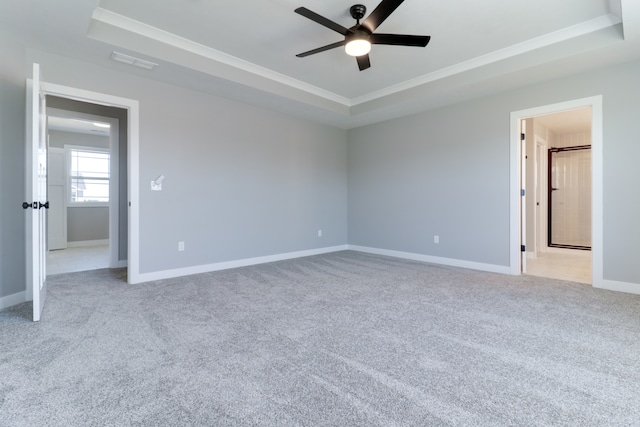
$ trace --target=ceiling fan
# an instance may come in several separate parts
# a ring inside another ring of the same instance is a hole
[[[344,40],[298,54],[297,57],[304,57],[342,46],[345,46],[346,53],[356,58],[360,71],[370,68],[369,52],[372,44],[394,45],[424,47],[430,42],[430,36],[373,33],[378,28],[404,0],[382,0],[370,15],[360,24],[360,20],[366,15],[366,7],[361,4],[353,5],[350,9],[350,14],[357,22],[352,28],[346,28],[304,7],[296,8],[295,12],[324,26],[343,35]]]

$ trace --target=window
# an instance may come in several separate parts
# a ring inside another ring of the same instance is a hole
[[[110,156],[109,152],[92,149],[72,148],[69,151],[69,159],[70,205],[104,204],[109,202],[110,160]]]

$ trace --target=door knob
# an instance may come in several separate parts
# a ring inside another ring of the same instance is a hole
[[[40,209],[44,207],[45,209],[49,209],[49,201],[48,201],[44,203],[38,202],[38,209]],[[34,207],[35,210],[35,205]],[[35,202],[33,203],[35,204]]]
[[[25,202],[22,203],[22,208],[25,209],[31,208],[36,209],[38,209],[37,202],[34,201],[33,203],[29,203]]]

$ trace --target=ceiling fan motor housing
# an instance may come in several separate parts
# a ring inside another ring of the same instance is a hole
[[[361,4],[358,4],[351,6],[350,11],[352,18],[358,20],[358,21],[364,17],[366,13],[366,6]]]

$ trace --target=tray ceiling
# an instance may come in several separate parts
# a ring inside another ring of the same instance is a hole
[[[299,59],[295,54],[341,40],[342,36],[293,12],[296,7],[304,6],[346,27],[356,24],[348,13],[352,3],[339,0],[271,0],[258,2],[254,0],[56,0],[22,0],[18,2],[0,1],[3,26],[52,51],[149,77],[301,115],[342,127],[352,127],[464,99],[578,71],[638,57],[640,7],[631,0],[509,0],[487,0],[480,2],[454,2],[407,0],[378,28],[380,32],[430,35],[432,39],[427,48],[374,45],[370,55],[372,68],[360,72],[354,60],[340,48]],[[159,64],[155,70],[139,70],[109,60],[113,50]],[[370,13],[380,1],[363,2]]]

